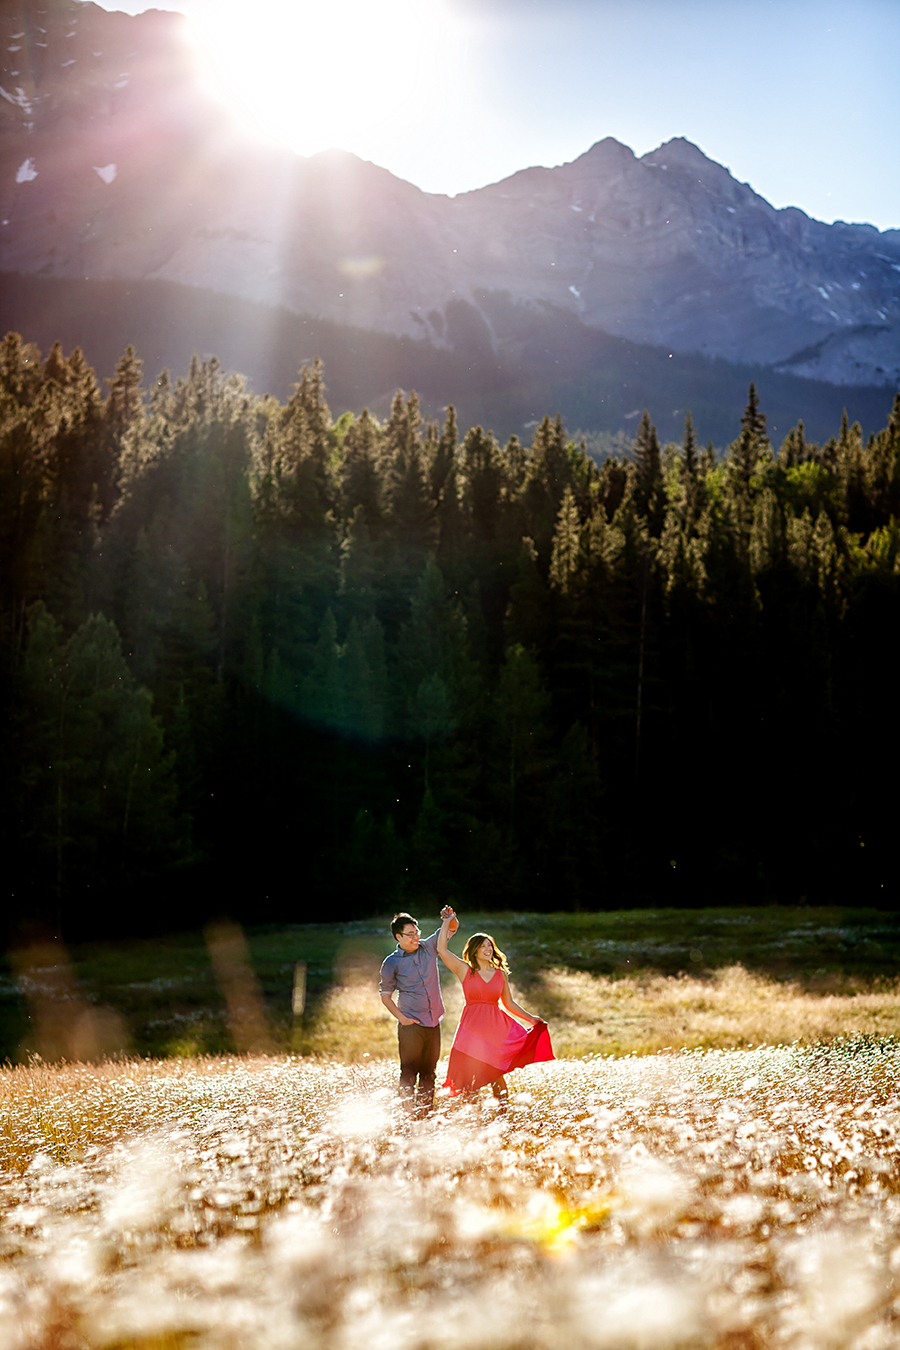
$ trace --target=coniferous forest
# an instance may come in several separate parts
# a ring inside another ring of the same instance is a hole
[[[423,420],[415,394],[396,394],[388,421],[329,410],[321,364],[304,368],[287,404],[256,395],[212,359],[144,387],[140,361],[130,347],[103,390],[79,351],[42,355],[11,333],[0,347],[0,696],[3,706],[2,881],[10,924],[36,920],[71,937],[157,930],[225,913],[246,921],[323,921],[370,914],[400,903],[429,914],[447,899],[468,907],[565,909],[770,902],[892,905],[900,732],[900,395],[878,430],[843,423],[825,445],[808,442],[801,423],[774,446],[754,386],[734,441],[721,453],[699,444],[689,417],[681,443],[662,446],[646,412],[629,454],[596,462],[549,416],[537,426],[531,446],[458,425],[451,407],[441,423]]]

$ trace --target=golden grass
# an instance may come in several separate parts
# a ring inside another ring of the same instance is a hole
[[[669,1048],[738,1048],[766,1044],[814,1043],[840,1036],[863,1035],[900,1035],[900,981],[831,978],[833,992],[810,992],[794,982],[777,981],[733,965],[705,977],[642,975],[618,979],[562,969],[549,970],[535,981],[532,1002],[551,1025],[556,1050],[563,1055],[652,1053]]]
[[[334,985],[308,1019],[294,1030],[292,1044],[295,1053],[338,1059],[353,1063],[380,1058],[397,1058],[397,1022],[385,1011],[378,994],[378,965],[373,961],[358,960],[351,966],[340,969],[341,982]],[[444,1024],[445,1050],[449,1045],[463,1005],[461,986],[454,976],[445,974],[442,980],[442,993],[446,1009]]]
[[[548,1019],[556,1055],[567,1058],[593,1054],[651,1054],[663,1049],[740,1048],[765,1044],[813,1043],[844,1035],[900,1036],[900,981],[830,976],[827,990],[805,990],[799,983],[772,979],[735,965],[704,976],[642,974],[617,978],[558,968],[543,972],[515,994],[524,1007]],[[306,1023],[295,1029],[292,1047],[297,1053],[343,1059],[349,1062],[396,1056],[396,1024],[384,1011],[377,994],[377,966],[361,963],[343,977],[349,982],[334,986]],[[449,1045],[463,1003],[458,981],[451,977],[442,982],[447,1014],[444,1025],[445,1050]]]
[[[562,1050],[646,1050],[670,1043],[737,1043],[748,1034],[742,1020],[751,1019],[754,1039],[768,1041],[829,1034],[855,1022],[865,1010],[858,995],[889,995],[900,966],[900,921],[896,914],[859,908],[775,907],[749,909],[625,911],[616,913],[463,915],[456,951],[471,931],[492,931],[509,956],[524,1002],[558,1020],[558,1044]],[[166,939],[89,945],[68,951],[46,945],[10,954],[12,979],[0,980],[0,1038],[4,1054],[21,1061],[34,1051],[49,1059],[102,1058],[122,1051],[151,1056],[303,1051],[361,1057],[394,1053],[394,1032],[376,997],[378,965],[392,947],[387,916],[353,923],[241,931],[216,928]],[[724,1014],[721,971],[739,964],[760,976],[763,982],[740,992],[740,1016],[716,1028],[683,1003],[715,1003]],[[595,978],[564,999],[557,973],[568,969],[576,983],[584,972]],[[675,1002],[683,1014],[656,1025],[684,971]],[[835,995],[824,1018],[810,1016],[814,1000]],[[296,997],[295,976],[301,967],[307,1003]],[[883,1025],[875,1003],[867,1025]],[[775,1008],[789,996],[794,1006],[784,1015]],[[369,998],[345,992],[367,984]]]

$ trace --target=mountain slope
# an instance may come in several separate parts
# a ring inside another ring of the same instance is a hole
[[[0,11],[0,269],[43,276],[172,281],[366,330],[422,338],[439,350],[458,346],[467,332],[481,363],[516,366],[523,327],[531,332],[541,316],[568,312],[578,333],[605,332],[637,342],[746,363],[778,364],[785,371],[842,385],[890,385],[900,367],[900,233],[861,225],[824,225],[795,209],[777,210],[688,142],[677,138],[641,159],[609,137],[568,165],[523,170],[500,183],[452,199],[427,193],[348,153],[330,152],[307,159],[248,138],[200,88],[180,16],[151,10],[135,18],[71,0],[11,0]],[[506,324],[496,319],[500,296],[505,302]],[[548,320],[547,344],[559,324]]]
[[[701,438],[722,446],[737,434],[750,379],[760,388],[772,435],[777,441],[801,417],[810,439],[821,441],[838,431],[843,406],[868,431],[884,424],[892,399],[885,389],[841,387],[691,354],[670,357],[665,348],[633,343],[587,328],[565,311],[526,311],[502,297],[482,295],[482,303],[505,338],[503,354],[478,359],[480,312],[471,310],[453,318],[454,343],[437,348],[423,338],[387,334],[318,319],[205,290],[161,281],[104,281],[0,274],[0,328],[17,330],[45,352],[58,338],[67,352],[79,344],[99,373],[109,376],[129,341],[135,345],[150,382],[165,365],[177,374],[186,371],[192,352],[218,356],[226,369],[245,373],[256,390],[287,399],[300,365],[318,355],[324,359],[329,401],[336,412],[367,406],[383,419],[397,387],[417,389],[427,413],[436,417],[451,396],[464,426],[480,423],[505,440],[512,432],[527,440],[536,419],[560,410],[570,431],[635,429],[641,409],[648,405],[664,440],[680,437],[686,409],[690,406]],[[515,344],[508,337],[515,323]]]

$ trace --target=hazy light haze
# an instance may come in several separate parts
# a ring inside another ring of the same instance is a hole
[[[316,0],[185,0],[181,3],[103,2],[106,9],[168,8],[187,14],[221,90],[239,100],[261,129],[306,155],[334,144],[377,163],[427,191],[454,194],[482,186],[533,164],[555,165],[575,158],[608,134],[642,154],[674,136],[684,136],[777,206],[795,205],[824,221],[867,221],[883,229],[900,226],[900,4],[892,0],[496,0]]]

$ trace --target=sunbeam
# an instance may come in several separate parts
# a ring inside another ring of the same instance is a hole
[[[366,0],[336,0],[327,6],[283,0],[263,0],[251,10],[239,0],[209,0],[190,13],[199,49],[204,53],[209,77],[268,135],[306,156],[336,145],[367,158],[384,157],[384,147],[394,141],[398,146],[428,138],[431,128],[448,115],[451,103],[461,95],[460,80],[450,73],[463,69],[464,21],[442,0],[386,0],[374,6]]]

